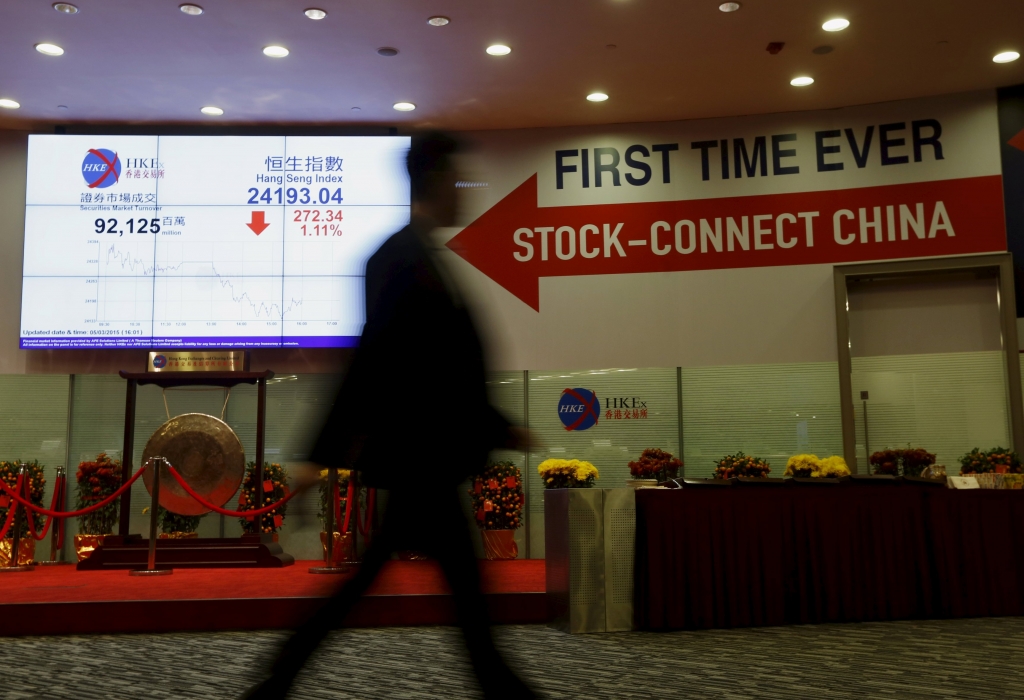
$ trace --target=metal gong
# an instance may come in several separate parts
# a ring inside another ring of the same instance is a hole
[[[172,418],[159,427],[147,442],[143,455],[143,464],[151,457],[163,457],[173,466],[193,490],[210,502],[222,507],[237,492],[244,475],[245,462],[243,446],[235,432],[223,421],[205,414],[189,413]],[[201,515],[210,511],[188,494],[170,474],[166,467],[161,468],[159,498],[160,506],[179,515]],[[142,477],[147,489],[152,494],[153,466],[148,464]]]

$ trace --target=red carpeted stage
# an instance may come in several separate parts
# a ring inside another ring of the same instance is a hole
[[[313,611],[344,577],[308,574],[308,567],[320,564],[312,561],[276,569],[176,569],[171,577],[130,577],[126,571],[76,571],[74,566],[36,567],[33,571],[0,575],[0,635],[21,635],[190,631],[287,628]],[[452,624],[455,618],[451,596],[437,563],[429,561],[391,561],[346,622],[348,626],[382,626]],[[481,580],[493,621],[499,624],[548,622],[544,560],[480,561]]]

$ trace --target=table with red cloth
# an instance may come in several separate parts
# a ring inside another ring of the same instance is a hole
[[[847,482],[836,485],[737,486],[638,490],[636,497],[636,543],[634,605],[636,627],[647,630],[696,629],[789,624],[1024,614],[1024,490],[957,490],[907,483],[883,485]]]

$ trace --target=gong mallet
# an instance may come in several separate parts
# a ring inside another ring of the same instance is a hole
[[[59,533],[62,532],[65,526],[65,519],[54,517],[51,522],[50,553],[49,560],[36,562],[39,565],[69,565],[69,562],[57,559],[58,542],[62,540]],[[58,509],[63,510],[65,506],[66,484],[66,468],[58,465],[55,480],[55,488],[59,490],[56,501]]]
[[[148,576],[169,575],[174,571],[170,568],[156,569],[156,551],[161,469],[165,464],[170,464],[162,457],[154,457],[147,461],[153,472],[151,495],[150,522],[150,529],[148,547],[147,569],[131,569],[128,575],[137,576]]]
[[[0,568],[0,572],[19,572],[33,570],[33,566],[29,564],[19,565],[21,530],[21,519],[18,509],[20,504],[17,500],[11,499],[11,505],[14,521],[12,528],[12,542],[8,566]],[[27,464],[21,463],[19,470],[19,479],[22,484],[22,491],[18,495],[24,498],[29,492],[27,481]],[[22,507],[23,513],[28,517],[34,517],[26,508]]]
[[[338,574],[348,572],[351,568],[347,565],[337,566],[334,560],[334,533],[335,525],[334,520],[335,510],[339,496],[337,488],[338,482],[338,476],[336,468],[328,467],[326,527],[326,545],[327,554],[325,566],[315,566],[309,568],[309,573],[318,574]],[[345,533],[341,533],[342,539]]]

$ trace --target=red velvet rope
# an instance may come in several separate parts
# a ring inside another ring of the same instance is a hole
[[[0,478],[0,490],[4,491],[18,502],[27,508],[37,513],[59,518],[78,517],[102,508],[123,494],[144,472],[144,465],[126,482],[111,495],[94,505],[75,511],[53,511],[36,506],[11,489],[4,481]]]
[[[45,522],[44,526],[41,533],[37,534],[34,525],[34,518],[31,517],[27,518],[28,528],[32,536],[39,542],[44,539],[51,525],[55,521],[55,516],[50,516]],[[62,488],[61,480],[58,476],[54,486],[54,492],[51,500],[50,511],[55,511]]]
[[[11,504],[8,509],[6,521],[2,529],[0,529],[0,540],[4,539],[13,523],[16,515],[17,508],[16,504]],[[20,493],[22,489],[23,481],[23,475],[19,474],[17,478],[15,489]],[[6,487],[6,483],[2,480],[0,480],[0,484],[2,484]]]
[[[168,465],[169,472],[188,494],[205,507],[220,514],[229,516],[250,518],[261,516],[274,510],[283,505],[299,492],[296,491],[291,492],[278,502],[259,509],[244,511],[233,511],[222,508],[208,501],[192,489],[176,470],[173,466]]]
[[[346,500],[346,510],[345,514],[344,525],[340,532],[347,533],[351,524],[352,504],[355,492],[355,488],[354,481],[350,477],[348,485]]]

